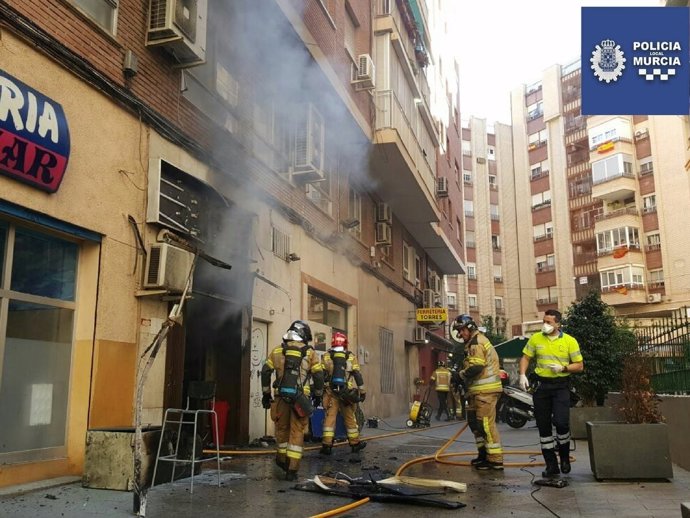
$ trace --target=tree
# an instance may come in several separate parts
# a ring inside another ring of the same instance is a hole
[[[506,341],[505,332],[505,319],[501,320],[499,316],[495,318],[491,315],[483,315],[481,318],[481,322],[480,326],[486,329],[484,333],[491,343],[495,345]]]
[[[574,385],[584,404],[591,407],[595,403],[602,406],[606,395],[610,390],[620,388],[623,364],[623,360],[629,351],[635,347],[636,341],[635,336],[624,323],[618,323],[609,305],[603,302],[598,292],[590,291],[582,300],[571,303],[563,322],[565,331],[577,339],[585,365],[584,372],[573,377]]]

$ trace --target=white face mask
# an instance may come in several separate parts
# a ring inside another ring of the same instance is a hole
[[[542,333],[546,335],[550,335],[554,331],[555,327],[547,323],[544,323],[542,327]]]

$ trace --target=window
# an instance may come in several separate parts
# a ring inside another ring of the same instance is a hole
[[[539,193],[532,195],[532,209],[540,208],[551,204],[550,190]]]
[[[308,293],[308,319],[312,321],[321,323],[347,333],[347,305],[321,293],[310,289]]]
[[[458,162],[455,159],[454,164],[454,173],[455,179],[457,183],[460,183],[460,171]]]
[[[462,154],[466,156],[471,156],[472,152],[471,151],[471,142],[467,141],[462,141]]]
[[[476,248],[475,233],[474,231],[469,231],[469,230],[465,232],[465,244],[467,248]]]
[[[459,241],[461,241],[462,233],[461,220],[458,218],[456,218],[456,229],[455,227],[456,235],[456,239]]]
[[[590,139],[589,140],[590,149],[596,148],[600,144],[609,141],[618,140],[622,138],[631,139],[632,136],[630,122],[622,118],[613,118],[600,125],[593,127],[589,130]]]
[[[111,34],[115,33],[116,16],[118,4],[118,0],[71,0],[71,2],[92,19],[100,26]]]
[[[639,248],[639,230],[634,227],[623,227],[614,229],[596,234],[597,242],[597,254],[602,255],[612,252],[614,249],[622,247],[635,248]]]
[[[468,304],[469,308],[474,309],[478,307],[477,299],[477,295],[473,294],[469,294],[471,295],[468,295]]]
[[[475,280],[477,278],[476,271],[476,264],[474,263],[467,263],[466,267],[467,269],[467,278],[471,280]]]
[[[447,296],[447,301],[448,309],[457,309],[457,294],[455,293],[447,293],[446,298]]]
[[[645,247],[647,251],[660,250],[660,234],[657,232],[646,235],[646,247]]]
[[[358,24],[352,15],[349,9],[346,8],[345,25],[344,31],[345,35],[345,48],[350,55],[350,56],[354,61],[357,55],[356,52],[356,28]]]
[[[414,257],[415,265],[415,279],[414,283],[416,288],[421,289],[422,266],[422,262],[420,257],[415,253]]]
[[[492,244],[492,248],[495,250],[500,250],[501,246],[500,235],[492,235],[491,238]]]
[[[551,239],[553,236],[553,222],[546,222],[546,223],[533,226],[533,233],[534,241],[538,241],[546,239]]]
[[[3,361],[0,374],[0,421],[3,425],[0,454],[13,454],[23,460],[64,457],[67,435],[67,412],[71,369],[78,255],[79,249],[76,244],[38,231],[0,221],[0,270],[5,270],[5,276],[0,278],[0,305],[6,309],[5,317],[0,319],[0,357]]]
[[[495,282],[503,282],[502,270],[502,266],[500,265],[493,265],[493,277]]]
[[[642,267],[632,266],[623,267],[600,272],[601,285],[603,290],[611,290],[622,287],[628,287],[639,288],[643,286],[643,271]]]
[[[491,146],[489,146],[487,150],[487,158],[490,160],[495,160],[495,148]]]
[[[530,169],[530,179],[535,180],[542,177],[547,175],[549,167],[547,161],[543,161],[538,163],[531,166]]]
[[[529,135],[528,139],[529,149],[539,146],[547,141],[547,133],[545,129]]]
[[[493,189],[497,189],[498,185],[497,184],[497,176],[495,175],[488,175],[489,185],[490,188]]]
[[[494,300],[495,309],[497,314],[503,314],[504,312],[504,302],[502,297],[495,297]]]
[[[542,272],[553,271],[555,268],[555,255],[553,254],[542,256],[538,256],[536,259],[536,270],[538,273]]]
[[[490,204],[490,218],[493,220],[499,220],[500,218],[499,206],[495,204]]]
[[[415,253],[414,248],[407,244],[408,243],[403,242],[403,259],[402,257],[403,278],[409,282],[414,283],[413,275],[415,271]]]
[[[656,198],[655,193],[651,195],[645,196],[643,198],[643,213],[649,213],[656,212],[657,208],[656,207]]]
[[[652,284],[663,285],[664,281],[664,276],[663,269],[658,269],[656,270],[650,270],[648,274],[649,283]]]
[[[650,158],[643,162],[640,162],[639,167],[639,172],[640,176],[642,176],[653,173],[653,163],[651,158]]]
[[[362,198],[360,193],[354,189],[350,188],[348,203],[348,209],[349,219],[353,226],[347,230],[360,240],[362,231]],[[359,223],[355,225],[355,221]]]
[[[528,106],[527,107],[527,119],[532,120],[537,118],[543,115],[543,101],[539,101]]]
[[[472,182],[472,175],[471,171],[463,170],[463,182],[469,184],[473,183]]]
[[[472,200],[464,200],[464,212],[466,217],[474,217],[473,202]]]
[[[592,163],[592,181],[593,185],[605,182],[609,180],[623,176],[632,176],[632,156],[620,153],[605,159],[596,161]]]

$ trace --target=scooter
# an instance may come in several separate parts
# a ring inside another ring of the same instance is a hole
[[[530,420],[534,419],[534,410],[532,394],[515,387],[508,385],[504,385],[502,394],[499,400],[497,412],[498,418],[513,428],[521,428]]]

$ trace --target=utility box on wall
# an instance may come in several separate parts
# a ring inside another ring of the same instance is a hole
[[[131,427],[114,427],[105,429],[92,429],[87,431],[86,440],[85,463],[82,485],[88,488],[109,489],[131,491],[133,487],[134,445],[135,429]],[[142,460],[142,471],[146,485],[149,485],[153,472],[160,434],[160,427],[149,427],[142,430],[144,448],[144,454]]]

